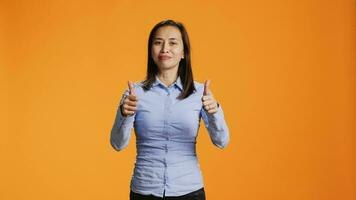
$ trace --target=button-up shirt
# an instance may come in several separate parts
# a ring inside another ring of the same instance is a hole
[[[111,131],[110,143],[115,150],[120,151],[128,145],[131,135],[131,131],[134,126],[136,138],[136,160],[130,185],[130,189],[134,192],[145,195],[153,195],[158,197],[169,196],[180,196],[197,190],[203,187],[204,183],[196,152],[196,140],[202,117],[206,128],[213,144],[220,148],[225,148],[229,141],[229,130],[225,121],[223,111],[220,104],[217,112],[213,114],[209,114],[203,108],[202,99],[204,88],[204,84],[194,81],[194,85],[196,89],[190,96],[184,99],[176,99],[183,89],[180,77],[178,77],[175,83],[168,87],[163,83],[156,76],[156,80],[148,91],[144,91],[142,87],[142,81],[134,84],[138,101],[137,109],[135,113],[126,117],[122,116],[120,108],[129,92],[128,88],[123,94],[117,112],[114,124]]]

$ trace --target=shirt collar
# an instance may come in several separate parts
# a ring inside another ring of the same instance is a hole
[[[180,76],[178,76],[176,80],[173,84],[174,85],[176,85],[181,91],[183,88]],[[165,86],[159,79],[157,75],[155,77],[155,81],[152,85],[152,87],[157,86],[155,85],[162,84],[160,85]]]

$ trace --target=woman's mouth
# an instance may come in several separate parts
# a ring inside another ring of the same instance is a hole
[[[167,60],[171,58],[170,56],[159,56],[159,58],[158,56],[159,60]]]

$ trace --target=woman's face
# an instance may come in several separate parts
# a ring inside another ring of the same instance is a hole
[[[167,69],[178,68],[180,60],[184,57],[184,50],[182,38],[181,34],[178,28],[171,26],[163,26],[158,29],[155,34],[153,39],[152,48],[152,57],[155,63],[158,67],[159,71],[165,70]]]

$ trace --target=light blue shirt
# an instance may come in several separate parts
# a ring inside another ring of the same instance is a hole
[[[138,102],[137,110],[134,115],[123,117],[119,105],[114,124],[111,131],[110,143],[115,150],[120,151],[128,145],[131,135],[131,131],[134,126],[136,138],[136,160],[130,185],[130,189],[134,192],[145,195],[153,195],[162,198],[165,191],[165,196],[180,196],[197,190],[203,187],[204,183],[200,167],[196,153],[196,141],[201,119],[202,118],[210,136],[212,143],[220,148],[226,147],[229,142],[229,130],[225,121],[223,111],[220,104],[217,112],[213,114],[209,114],[203,109],[202,100],[204,85],[194,81],[196,91],[186,98],[182,100],[176,99],[183,89],[180,77],[169,88],[156,77],[151,89],[145,92],[142,87],[142,82],[136,83],[134,85]],[[129,93],[128,88],[124,93],[120,102],[120,106]]]

